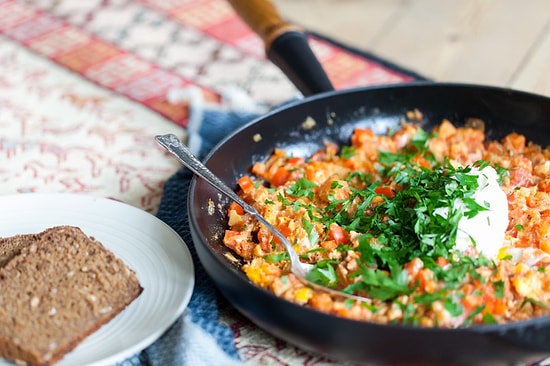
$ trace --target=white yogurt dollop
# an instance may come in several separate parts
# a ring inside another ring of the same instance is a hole
[[[509,224],[508,213],[508,203],[506,195],[498,183],[498,175],[494,168],[487,166],[482,169],[472,168],[469,174],[477,176],[478,188],[473,196],[474,200],[480,205],[488,209],[481,211],[471,218],[465,216],[460,219],[458,226],[455,248],[459,251],[467,253],[474,247],[485,256],[491,258],[496,258],[500,249],[504,244],[505,232]]]
[[[479,211],[474,217],[470,218],[464,216],[459,220],[455,246],[455,249],[465,254],[472,254],[474,248],[487,257],[492,258],[496,258],[500,249],[504,244],[505,232],[509,223],[508,218],[508,205],[507,196],[498,184],[498,175],[493,167],[487,166],[482,169],[472,167],[468,175],[477,177],[478,188],[474,193],[472,197],[479,205],[486,208],[486,210]],[[447,219],[449,212],[449,207],[440,207],[433,212]],[[465,210],[465,205],[462,200],[456,199],[453,204],[455,210]]]

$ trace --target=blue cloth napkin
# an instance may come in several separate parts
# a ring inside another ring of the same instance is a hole
[[[198,260],[189,229],[187,211],[187,194],[190,182],[193,175],[187,168],[182,168],[166,181],[157,217],[166,223],[178,233],[186,243],[194,260],[195,270],[195,288],[189,304],[185,312],[157,341],[140,353],[133,356],[118,364],[122,366],[220,366],[241,365],[231,329],[218,321],[218,311],[219,295],[213,283]],[[204,157],[213,146],[233,130],[259,116],[260,113],[254,112],[249,109],[245,111],[206,105],[200,100],[191,100],[190,119],[188,130],[188,147],[200,158]]]

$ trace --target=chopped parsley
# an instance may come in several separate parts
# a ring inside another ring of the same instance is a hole
[[[437,301],[442,301],[446,310],[453,316],[461,315],[463,308],[452,295],[467,276],[485,281],[475,270],[480,266],[491,266],[490,262],[483,257],[473,258],[459,254],[452,250],[455,245],[459,221],[464,217],[470,218],[487,209],[488,205],[481,205],[472,197],[478,188],[478,177],[470,172],[474,166],[481,170],[488,162],[478,161],[473,166],[455,167],[447,159],[439,163],[428,148],[429,134],[420,128],[409,143],[396,153],[380,151],[378,157],[379,181],[369,175],[355,171],[346,176],[351,191],[347,198],[340,201],[329,194],[329,203],[320,210],[298,202],[300,197],[314,198],[317,185],[302,177],[284,191],[286,197],[278,197],[286,203],[306,208],[310,214],[309,220],[302,218],[302,224],[312,245],[320,240],[312,222],[318,221],[326,227],[335,222],[347,231],[359,232],[358,249],[361,258],[357,260],[358,270],[348,276],[356,281],[342,289],[335,269],[339,262],[334,260],[319,261],[309,273],[309,279],[320,284],[340,289],[348,293],[361,293],[381,301],[390,301],[414,292],[416,286],[409,286],[405,265],[415,258],[422,259],[426,267],[433,271],[435,280],[445,282],[447,287],[434,293],[427,292],[413,297],[417,305],[429,305]],[[393,197],[389,198],[377,192],[381,184],[392,187]],[[503,296],[503,282],[492,283],[497,297]],[[443,269],[434,263],[440,257],[447,259],[450,265]],[[348,158],[356,154],[354,148],[347,148],[342,151],[342,158]],[[336,180],[330,187],[334,189],[341,187]],[[499,177],[506,172],[501,168]],[[413,314],[412,309],[405,309]],[[349,246],[341,251],[349,250]],[[469,314],[473,318],[477,314]]]
[[[503,319],[503,304],[515,287],[511,278],[501,274],[514,263],[496,263],[480,254],[476,256],[467,255],[456,249],[459,222],[465,218],[472,219],[481,212],[491,209],[489,201],[479,201],[476,193],[485,187],[480,187],[479,171],[490,165],[488,161],[477,161],[470,165],[460,166],[445,157],[439,161],[430,149],[430,140],[435,136],[419,128],[408,143],[396,152],[378,151],[376,157],[368,157],[368,173],[362,172],[363,156],[356,146],[344,146],[338,156],[332,153],[315,155],[311,162],[321,158],[330,163],[344,164],[334,172],[339,176],[331,182],[317,183],[309,179],[311,171],[296,167],[289,168],[302,178],[269,189],[270,196],[262,202],[266,205],[282,205],[288,213],[292,209],[296,214],[292,223],[295,245],[302,246],[301,259],[314,264],[307,275],[308,280],[346,293],[371,298],[361,303],[349,298],[344,300],[345,309],[351,309],[359,305],[373,313],[381,310],[399,313],[396,317],[388,317],[388,321],[416,325],[430,323],[437,327],[440,321],[449,326],[448,315],[465,326],[480,322],[487,324],[497,323]],[[272,252],[263,256],[267,262],[278,263],[288,261],[288,254],[273,242]],[[497,173],[499,183],[503,184],[511,171],[491,162]],[[543,302],[526,297],[520,307],[546,307]],[[328,169],[311,179],[322,181],[323,174],[334,174]],[[517,232],[525,228],[519,223],[513,226]],[[534,269],[545,274],[546,266],[540,266]],[[510,254],[499,260],[515,260]],[[283,275],[283,282],[288,283],[288,278]],[[469,236],[475,248],[474,238]],[[438,315],[441,310],[447,315]]]
[[[306,197],[310,199],[314,199],[314,192],[313,188],[317,188],[317,185],[305,178],[299,178],[293,185],[286,189],[285,193],[291,196],[298,197]]]

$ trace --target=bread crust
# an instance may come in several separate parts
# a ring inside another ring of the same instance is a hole
[[[39,238],[39,234],[24,234],[22,235],[16,235],[12,237],[0,238],[0,268],[4,266],[14,257],[19,254],[20,254],[21,250],[34,242]]]
[[[31,366],[47,366],[55,364],[87,337],[112,319],[138,297],[143,291],[135,273],[122,261],[95,239],[87,236],[78,227],[66,226],[57,226],[36,234],[26,234],[0,240],[0,254],[8,253],[4,258],[10,257],[0,269],[0,352],[0,356]],[[11,245],[11,249],[2,248],[7,242]]]

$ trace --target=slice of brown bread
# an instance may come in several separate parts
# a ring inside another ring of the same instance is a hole
[[[37,240],[39,236],[38,234],[26,234],[24,235],[17,235],[10,237],[4,238],[0,238],[0,267],[2,267],[10,260],[15,256],[19,254],[23,248],[31,244]]]
[[[140,295],[142,289],[135,273],[123,262],[96,240],[87,236],[78,227],[58,226],[37,234],[22,235],[11,241],[11,249],[2,251],[11,254],[11,258],[0,270],[0,356],[26,365],[52,365],[74,348],[85,338],[110,320]]]

